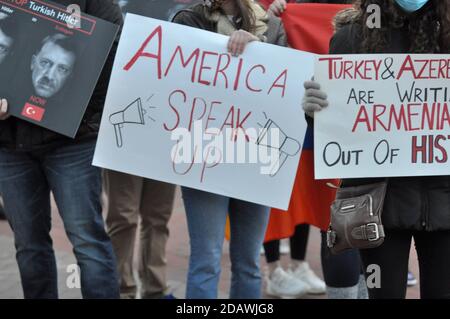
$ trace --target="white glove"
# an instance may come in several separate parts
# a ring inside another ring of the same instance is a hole
[[[304,83],[305,93],[302,103],[302,107],[306,114],[310,117],[314,117],[314,113],[320,111],[329,105],[327,98],[327,94],[320,89],[320,84],[313,81],[307,81]]]

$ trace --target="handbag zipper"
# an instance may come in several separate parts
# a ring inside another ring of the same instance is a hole
[[[370,216],[373,216],[373,199],[372,195],[368,194],[367,195],[369,199],[369,212]],[[347,211],[354,210],[356,207],[356,205],[349,205],[347,206],[341,207],[341,209],[340,210],[344,212]]]

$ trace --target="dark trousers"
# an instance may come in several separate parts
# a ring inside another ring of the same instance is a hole
[[[327,246],[326,236],[326,232],[321,232],[322,241],[321,242],[321,259],[324,277],[324,280],[329,287],[340,288],[352,287],[358,284],[362,271],[360,254],[358,250],[354,249],[347,250],[339,254],[334,255]]]
[[[418,256],[420,272],[420,286],[421,298],[428,299],[450,299],[450,231],[424,232],[426,231],[386,231],[386,237],[384,243],[379,247],[374,249],[360,250],[361,257],[366,270],[369,265],[378,265],[380,270],[381,279],[379,288],[369,288],[369,295],[371,299],[402,299],[406,297],[408,265],[411,243],[413,238]]]
[[[306,224],[296,226],[294,234],[289,238],[290,242],[290,249],[291,259],[301,261],[305,260],[307,246],[310,226]],[[280,260],[280,240],[274,240],[264,244],[264,249],[267,262],[270,263]]]
[[[67,234],[72,245],[80,270],[81,291],[84,298],[119,298],[119,285],[114,254],[110,240],[104,228],[101,203],[101,169],[91,166],[95,145],[95,139],[83,142],[70,144],[46,152],[23,152],[0,149],[0,192],[3,197],[7,219],[14,233],[17,259],[25,298],[58,298],[57,271],[54,252],[50,235],[51,221],[50,193],[52,191]]]

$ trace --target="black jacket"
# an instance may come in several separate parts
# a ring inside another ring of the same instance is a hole
[[[34,150],[52,146],[75,142],[80,139],[97,136],[110,76],[117,47],[117,40],[112,48],[94,91],[79,129],[75,140],[66,137],[35,125],[12,117],[4,121],[0,121],[0,147],[21,150]],[[67,6],[71,4],[76,4],[80,6],[81,11],[96,17],[113,23],[118,25],[122,25],[123,21],[121,10],[114,0],[53,0],[62,5]]]
[[[436,176],[434,177],[416,177],[394,178],[389,179],[383,214],[383,224],[387,229],[408,230],[424,230],[429,231],[450,230],[450,176]],[[361,41],[362,27],[356,24],[352,24],[344,27],[336,33],[331,41],[330,50],[330,54],[349,54],[360,53],[361,49]],[[384,53],[408,53],[410,46],[409,40],[405,35],[406,30],[396,29],[391,32],[388,46]],[[378,181],[374,179],[351,179],[343,181],[343,187],[348,186],[369,183]]]

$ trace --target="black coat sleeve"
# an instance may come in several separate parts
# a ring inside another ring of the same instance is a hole
[[[118,41],[120,37],[120,30],[113,44],[102,71],[90,102],[86,117],[91,122],[98,122],[101,115],[106,97],[109,82],[118,45]],[[96,17],[107,21],[122,27],[123,23],[123,19],[121,10],[116,1],[110,0],[91,0],[87,2],[86,13]]]
[[[196,13],[191,10],[187,9],[188,10],[182,10],[177,13],[174,17],[172,21],[172,22],[183,25],[187,26],[200,28],[201,27],[196,16],[195,17]]]
[[[197,5],[192,8],[188,9],[184,9],[178,12],[173,18],[172,22],[183,25],[200,29],[213,32],[215,31],[215,25],[209,21],[206,20],[201,11],[202,9]]]
[[[110,22],[118,25],[122,25],[123,21],[122,14],[121,10],[116,1],[110,0],[91,0],[86,2],[87,4],[86,13],[96,17]]]

